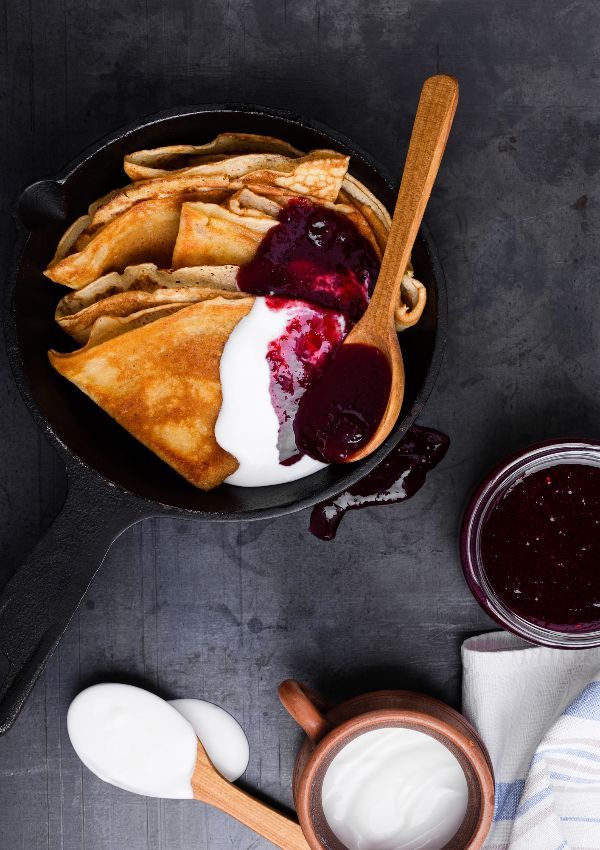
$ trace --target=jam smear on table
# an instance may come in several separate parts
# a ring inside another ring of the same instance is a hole
[[[365,311],[379,272],[379,261],[372,246],[349,218],[323,205],[299,198],[293,198],[279,214],[279,223],[264,236],[253,260],[238,270],[237,281],[240,290],[256,295],[281,295],[304,300],[345,312],[356,321]]]
[[[427,473],[441,461],[449,448],[449,437],[438,431],[413,425],[401,441],[375,469],[359,482],[329,501],[322,502],[313,509],[309,529],[313,535],[323,540],[331,540],[335,538],[340,523],[347,511],[400,502],[412,497],[424,484]]]
[[[270,394],[273,407],[279,420],[278,447],[280,462],[289,465],[300,459],[294,432],[294,423],[300,399],[308,386],[319,379],[331,356],[347,333],[350,323],[348,318],[342,313],[302,301],[282,298],[267,298],[267,305],[274,310],[293,308],[293,312],[282,335],[272,341],[267,348],[267,359],[270,370]]]
[[[506,606],[527,621],[540,626],[570,633],[600,629],[600,467],[583,464],[564,463],[551,466],[529,474],[515,482],[496,502],[482,530],[481,549],[485,573],[491,587]]]
[[[300,400],[294,426],[297,447],[304,453],[326,463],[343,463],[369,441],[378,428],[387,407],[391,385],[391,368],[385,355],[376,347],[359,343],[347,343],[339,346],[319,379],[308,387]]]

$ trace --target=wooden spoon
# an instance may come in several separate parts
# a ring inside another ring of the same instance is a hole
[[[391,387],[387,406],[379,425],[370,439],[358,450],[346,459],[353,463],[370,454],[381,445],[392,429],[400,412],[404,390],[404,370],[402,357],[394,322],[394,310],[399,298],[401,284],[411,252],[442,158],[458,102],[458,84],[455,78],[443,74],[427,78],[423,86],[414,123],[401,184],[390,231],[377,283],[367,310],[344,341],[343,345],[355,343],[377,347],[385,356],[391,369]]]
[[[192,786],[195,799],[213,806],[230,815],[283,850],[309,850],[309,846],[298,823],[248,794],[224,778],[213,765],[200,741],[198,741],[196,766],[192,778]]]

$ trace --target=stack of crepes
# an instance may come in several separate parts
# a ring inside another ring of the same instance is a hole
[[[348,172],[348,157],[331,150],[315,150],[305,155],[277,138],[235,133],[221,135],[205,145],[177,145],[127,154],[123,169],[133,182],[99,199],[65,233],[45,274],[53,281],[76,290],[61,298],[56,310],[56,322],[83,347],[69,354],[49,353],[51,364],[139,440],[194,485],[207,490],[220,484],[237,469],[237,460],[218,445],[213,432],[221,404],[219,365],[225,343],[236,324],[250,311],[255,298],[237,288],[238,269],[252,260],[263,237],[277,224],[280,212],[293,197],[306,198],[349,217],[381,259],[390,226],[390,215],[383,205]],[[395,317],[399,331],[417,322],[425,305],[425,288],[407,271]]]

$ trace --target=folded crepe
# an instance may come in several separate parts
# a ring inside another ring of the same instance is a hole
[[[90,219],[87,229],[92,233],[140,201],[183,195],[197,194],[201,200],[219,202],[228,190],[242,185],[249,180],[284,187],[292,187],[297,194],[310,194],[323,199],[334,200],[338,195],[343,178],[347,170],[348,158],[335,151],[314,151],[303,157],[295,159],[278,154],[254,153],[197,165],[133,183],[108,195],[89,210]]]
[[[90,348],[100,343],[114,338],[137,328],[145,326],[177,312],[188,304],[182,303],[168,303],[138,310],[126,316],[116,316],[108,314],[100,315],[89,329],[87,338],[85,342],[85,348]]]
[[[301,156],[301,152],[286,142],[274,137],[253,134],[237,133],[222,133],[210,142],[200,145],[175,145],[134,152],[124,157],[124,170],[132,181],[168,175],[171,171],[217,161],[221,161],[225,158],[246,153],[270,153],[283,155],[291,158]]]
[[[107,196],[102,203],[95,205],[91,213],[90,229],[93,229],[105,224],[130,207],[143,200],[194,193],[204,196],[207,201],[220,200],[219,193],[223,198],[232,182],[251,172],[271,167],[275,167],[293,162],[289,158],[275,154],[249,154],[243,156],[233,157],[180,170],[160,176],[135,182]]]
[[[100,230],[82,250],[59,258],[55,257],[44,273],[52,280],[74,289],[79,289],[110,271],[123,271],[126,267],[139,262],[151,262],[163,267],[170,267],[173,249],[178,234],[181,205],[181,200],[168,198],[143,202],[135,205]],[[58,246],[64,248],[64,236]]]
[[[129,290],[103,299],[70,315],[57,317],[58,325],[82,345],[87,342],[98,318],[107,317],[124,319],[140,312],[168,306],[173,307],[169,312],[203,301],[218,297],[229,299],[238,299],[244,297],[243,292],[189,286],[181,288],[162,288],[149,292],[138,290]]]
[[[201,287],[212,289],[235,291],[237,287],[236,280],[238,266],[204,266],[176,269],[160,269],[151,262],[126,267],[122,273],[111,272],[79,289],[68,293],[58,302],[55,317],[58,321],[113,295],[129,291],[154,292],[158,289],[168,288]]]
[[[364,185],[350,174],[346,174],[340,192],[338,201],[342,203],[348,203],[355,207],[367,220],[375,236],[382,255],[385,249],[391,224],[391,217],[385,206]]]
[[[173,268],[208,265],[243,265],[249,263],[255,255],[259,245],[268,231],[277,225],[277,219],[264,213],[251,217],[232,212],[218,205],[199,202],[187,202],[182,205],[179,230],[173,252],[172,263]]]
[[[311,196],[317,199],[334,202],[338,196],[349,165],[349,157],[330,150],[315,150],[302,157],[277,165],[251,171],[231,182],[231,186],[235,188],[253,184],[266,185],[287,189],[301,196]]]
[[[57,371],[72,382],[129,432],[195,486],[206,490],[217,486],[238,468],[237,460],[217,444],[214,431],[222,400],[219,370],[223,348],[234,327],[251,309],[254,299],[249,297],[232,300],[218,297],[189,306],[159,320],[69,354],[49,353],[50,362]]]

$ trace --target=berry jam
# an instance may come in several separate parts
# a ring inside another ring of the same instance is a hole
[[[600,467],[588,465],[563,463],[534,472],[518,480],[501,496],[493,508],[482,530],[481,551],[485,573],[493,590],[506,606],[524,619],[539,626],[570,633],[591,631],[600,628]]]
[[[378,348],[363,344],[344,344],[339,347],[324,371],[320,379],[311,385],[302,396],[294,424],[297,446],[304,453],[325,463],[346,461],[371,439],[380,423],[387,407],[391,385],[391,371],[388,361]]]
[[[320,503],[312,511],[309,531],[321,540],[330,540],[334,538],[340,523],[346,511],[360,509],[375,505],[396,503],[411,498],[424,484],[427,473],[440,462],[448,450],[449,440],[447,436],[437,431],[413,425],[403,439],[376,468],[355,485],[329,501]]]
[[[302,301],[279,298],[267,298],[267,305],[274,310],[289,309],[292,313],[283,333],[268,345],[267,355],[270,371],[270,390],[271,400],[279,421],[278,449],[281,462],[290,465],[301,457],[296,446],[294,423],[300,399],[308,386],[319,379],[329,359],[348,331],[349,321],[344,314]]]
[[[237,281],[240,290],[256,295],[281,295],[298,298],[347,313],[354,320],[358,319],[365,311],[379,271],[379,261],[371,245],[347,217],[322,205],[297,198],[291,200],[279,215],[279,223],[268,232],[260,244],[253,260],[238,270]]]

